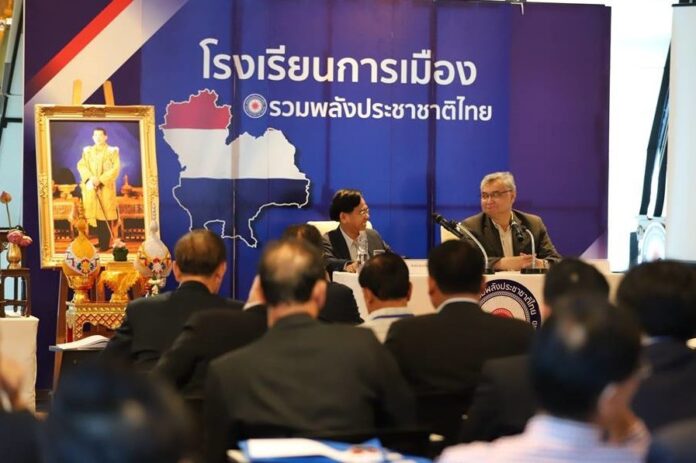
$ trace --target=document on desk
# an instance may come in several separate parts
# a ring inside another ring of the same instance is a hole
[[[55,345],[56,350],[103,350],[110,339],[101,335],[93,335],[76,341],[58,344]]]
[[[284,438],[282,439],[250,439],[242,446],[245,451],[245,455],[251,462],[257,459],[292,458],[315,456],[324,457],[331,461],[346,463],[378,463],[386,461],[384,451],[378,440],[369,441],[364,444],[355,445],[320,441],[302,438]]]

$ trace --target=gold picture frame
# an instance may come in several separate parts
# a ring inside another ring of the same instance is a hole
[[[121,239],[129,250],[128,259],[133,261],[139,244],[150,236],[149,225],[152,221],[159,221],[159,200],[155,142],[154,106],[129,106],[81,105],[77,106],[35,105],[37,171],[41,264],[42,268],[59,267],[65,258],[65,250],[77,233],[71,224],[80,203],[90,224],[89,239],[99,247],[101,263],[113,261],[110,247],[116,238]],[[99,175],[91,174],[86,165],[100,170]],[[106,171],[110,172],[107,180],[98,176]],[[107,138],[99,139],[99,133]]]

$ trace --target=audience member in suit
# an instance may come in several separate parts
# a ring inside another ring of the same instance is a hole
[[[532,253],[531,239],[523,229],[529,230],[534,237],[535,248],[537,257],[536,266],[541,267],[558,260],[560,256],[551,241],[542,219],[538,216],[512,209],[516,196],[516,187],[513,175],[508,172],[496,172],[485,176],[481,182],[481,213],[464,219],[461,223],[467,229],[481,242],[488,256],[488,267],[498,270],[518,270],[532,266]],[[521,225],[521,230],[515,230],[513,224]]]
[[[342,284],[329,281],[327,288],[327,292],[326,303],[319,313],[318,319],[325,322],[338,323],[359,324],[363,322],[354,296],[352,290],[348,287]],[[322,250],[324,245],[322,236],[317,228],[311,225],[306,224],[290,225],[284,232],[283,239],[296,238],[306,241]]]
[[[258,271],[263,296],[268,306],[269,330],[261,339],[212,361],[206,378],[206,428],[208,435],[207,452],[210,461],[224,461],[224,451],[231,435],[239,437],[243,430],[253,425],[275,426],[297,431],[363,431],[384,427],[406,426],[413,423],[413,398],[393,359],[370,332],[346,325],[326,324],[314,320],[325,300],[326,284],[323,258],[316,248],[301,240],[285,240],[268,244],[262,255]]]
[[[482,363],[488,359],[524,353],[529,347],[533,333],[531,325],[516,319],[498,317],[485,312],[478,305],[484,283],[483,274],[484,263],[480,251],[467,241],[448,241],[431,250],[428,261],[428,289],[432,304],[436,309],[436,313],[400,320],[392,324],[384,345],[394,354],[404,375],[419,396],[437,393],[454,393],[462,395],[467,405],[478,382]]]
[[[40,462],[38,435],[39,424],[33,415],[27,410],[20,393],[22,382],[25,377],[25,372],[21,365],[0,354],[0,437],[0,460],[6,463],[36,463]]]
[[[459,445],[445,450],[438,463],[497,462],[607,462],[638,463],[645,458],[650,439],[647,429],[630,409],[630,401],[641,379],[640,357],[641,351],[639,330],[631,314],[611,305],[604,297],[596,295],[582,296],[575,295],[563,298],[555,303],[552,314],[538,332],[530,356],[530,364],[532,383],[539,402],[539,413],[531,418],[522,434],[500,438],[492,443],[480,442]]]
[[[128,304],[123,322],[107,345],[102,354],[103,358],[130,363],[135,367],[142,370],[149,370],[154,366],[163,352],[169,348],[182,329],[184,324],[192,314],[202,310],[214,308],[241,309],[243,303],[223,298],[217,294],[226,270],[226,249],[220,237],[207,230],[200,229],[187,233],[176,244],[173,271],[179,286],[175,291],[151,297],[134,300]]]
[[[131,463],[135,462],[170,463],[189,461],[194,452],[191,446],[191,427],[182,402],[172,391],[133,371],[93,363],[70,370],[63,376],[53,400],[52,407],[42,431],[42,451],[44,463]]]
[[[696,353],[687,347],[686,341],[693,336],[696,328],[696,273],[687,265],[672,261],[658,261],[637,266],[627,272],[620,284],[617,296],[618,303],[632,311],[638,317],[644,336],[645,355],[652,369],[651,375],[643,381],[634,399],[633,405],[636,412],[646,423],[649,428],[653,430],[678,420],[696,417]]]
[[[693,418],[675,422],[659,429],[654,432],[650,450],[647,460],[648,463],[691,463],[696,462],[696,441],[693,436],[696,436],[696,418]]]
[[[173,344],[161,357],[152,371],[169,382],[186,397],[202,397],[208,365],[211,360],[237,348],[244,346],[261,337],[267,331],[267,313],[265,304],[256,304],[243,311],[232,311],[225,309],[217,309],[202,311],[193,315],[185,324],[182,331]]]
[[[261,337],[267,330],[267,311],[260,288],[258,276],[251,287],[245,310],[240,312],[227,310],[207,310],[194,314],[185,324],[182,331],[169,350],[165,352],[156,365],[154,371],[170,382],[187,397],[201,397],[208,366],[211,360],[237,348],[241,347]],[[361,320],[352,291],[344,285],[328,282],[326,303],[320,312],[318,319],[324,321],[349,323],[354,324]],[[282,237],[301,239],[321,249],[322,237],[314,225],[290,225],[285,231]]]
[[[412,286],[409,280],[409,270],[403,259],[398,255],[389,253],[375,256],[366,262],[359,275],[359,283],[362,289],[368,313],[368,320],[360,326],[372,330],[380,342],[384,343],[388,331],[392,323],[400,319],[413,317],[415,313],[407,306],[411,296]]]
[[[481,441],[491,441],[503,436],[517,434],[522,432],[528,420],[536,412],[537,404],[529,374],[529,355],[524,355],[488,360],[483,366],[480,383],[476,389],[472,403],[463,426],[462,442]],[[604,298],[608,298],[609,286],[604,276],[593,266],[575,258],[566,258],[551,267],[546,275],[543,292],[542,314],[547,318],[556,300],[568,294],[597,294]]]
[[[383,240],[376,230],[366,228],[370,216],[368,207],[361,192],[356,190],[342,189],[335,193],[330,208],[330,219],[339,222],[339,227],[326,233],[323,238],[324,255],[327,261],[327,267],[330,272],[336,271],[357,272],[357,240],[361,231],[366,234],[368,246],[368,255],[373,257],[375,249],[391,253],[391,249]]]

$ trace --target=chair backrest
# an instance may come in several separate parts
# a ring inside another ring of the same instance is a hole
[[[473,390],[468,392],[454,393],[442,392],[444,393],[421,394],[416,397],[416,407],[417,421],[418,425],[424,427],[433,433],[444,436],[444,445],[452,445],[457,443],[460,434],[464,416],[468,409],[473,395]]]
[[[316,227],[322,235],[337,228],[339,226],[339,222],[335,221],[327,220],[329,221],[308,221],[306,224],[311,225]],[[373,229],[371,222],[367,221],[367,229]]]
[[[459,239],[459,238],[444,228],[444,227],[440,226],[440,232],[441,238],[440,242],[442,243],[446,241]]]

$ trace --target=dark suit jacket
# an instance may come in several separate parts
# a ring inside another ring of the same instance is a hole
[[[438,393],[455,393],[470,399],[478,382],[483,363],[488,359],[526,353],[529,347],[533,333],[532,326],[520,320],[497,317],[482,311],[478,305],[472,302],[461,301],[448,303],[437,313],[399,320],[392,324],[388,333],[385,345],[394,355],[404,375],[419,396]]]
[[[352,261],[348,247],[339,227],[334,230],[330,231],[323,235],[323,246],[324,254],[329,272],[338,271],[342,271],[346,264]],[[375,250],[383,250],[386,252],[392,252],[391,248],[383,240],[377,231],[373,229],[365,229],[368,242],[368,255],[372,257]]]
[[[206,382],[206,428],[208,432],[207,452],[211,461],[222,461],[227,436],[239,434],[238,427],[243,423],[274,425],[299,431],[362,431],[385,427],[409,426],[414,423],[413,397],[394,360],[370,331],[345,325],[323,324],[304,314],[283,317],[260,340],[211,361]]]
[[[265,305],[258,305],[243,311],[233,311],[226,309],[202,311],[193,315],[185,324],[181,332],[172,345],[162,356],[157,363],[153,372],[169,381],[186,396],[199,397],[203,395],[204,380],[210,361],[230,351],[248,344],[261,337],[267,331],[267,311]]]
[[[515,356],[487,360],[482,369],[480,382],[476,390],[463,427],[462,442],[485,441],[492,441],[503,436],[519,434],[523,431],[528,420],[536,412],[536,398],[532,387],[529,369],[529,355],[519,355]]]
[[[333,282],[329,282],[327,287],[326,302],[319,314],[318,319],[325,322],[336,323],[359,324],[364,321],[360,316],[356,300],[351,289],[343,284]]]
[[[653,436],[649,453],[647,459],[647,463],[691,463],[696,462],[696,446],[694,442],[694,436],[696,436],[696,418],[692,418],[673,423],[661,428],[652,434]]]
[[[651,375],[642,381],[632,403],[634,412],[643,420],[650,431],[679,420],[696,417],[696,353],[687,347],[683,341],[664,339],[649,345],[643,350],[652,369]]]
[[[491,269],[495,263],[503,257],[503,250],[499,234],[491,219],[483,213],[482,213],[467,218],[461,222],[482,244],[488,256],[488,265]],[[513,215],[518,223],[533,233],[537,257],[554,262],[561,258],[550,239],[542,219],[538,216],[513,210]],[[513,234],[513,249],[515,257],[521,253],[531,254],[531,239],[525,231],[522,242],[518,241]]]
[[[127,362],[142,370],[148,370],[153,367],[163,352],[168,349],[179,334],[188,318],[197,311],[214,308],[242,309],[243,304],[209,292],[206,286],[198,282],[190,281],[182,284],[174,291],[152,297],[136,299],[128,304],[123,322],[102,353],[102,358]]]
[[[42,461],[40,457],[39,442],[39,424],[35,418],[28,412],[6,412],[0,411],[0,460],[4,463],[38,463]]]

